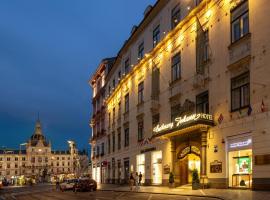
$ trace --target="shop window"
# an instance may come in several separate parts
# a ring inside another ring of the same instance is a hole
[[[178,4],[172,9],[171,14],[171,29],[174,29],[180,21],[181,19],[180,4]]]
[[[178,53],[172,57],[171,62],[171,78],[172,82],[173,82],[181,78],[181,56],[180,52]]]
[[[209,114],[209,98],[208,91],[207,91],[205,92],[204,92],[196,96],[196,112],[199,113],[205,113]]]
[[[156,151],[152,152],[152,180],[154,184],[162,184],[162,151]]]
[[[249,107],[250,101],[250,79],[249,72],[248,72],[246,73],[245,73],[232,79],[231,80],[231,111],[234,111]]]
[[[160,37],[160,25],[157,25],[153,31],[153,47],[155,47],[159,42],[161,38]]]
[[[231,41],[232,43],[240,39],[249,33],[249,13],[248,4],[248,0],[241,2],[236,8],[234,8],[231,12]]]
[[[141,155],[137,155],[136,158],[137,167],[136,171],[139,175],[141,172],[142,176],[142,183],[146,182],[145,181],[145,154],[139,154]]]

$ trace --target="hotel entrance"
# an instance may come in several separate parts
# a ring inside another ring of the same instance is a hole
[[[189,146],[184,149],[180,155],[179,160],[180,179],[180,183],[181,185],[190,184],[192,183],[192,174],[195,169],[198,171],[199,177],[200,175],[200,170],[201,160],[199,155],[200,151],[197,147],[193,146]],[[192,151],[197,151],[193,153]]]

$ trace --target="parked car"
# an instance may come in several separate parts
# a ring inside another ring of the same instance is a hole
[[[97,182],[95,180],[87,178],[81,178],[83,179],[79,179],[78,182],[76,182],[73,188],[74,193],[75,192],[80,191],[92,191],[90,190],[96,191],[97,187]]]
[[[73,189],[76,182],[78,182],[78,180],[76,179],[69,179],[71,180],[64,181],[64,182],[60,184],[60,190],[63,191],[68,190],[72,190]]]

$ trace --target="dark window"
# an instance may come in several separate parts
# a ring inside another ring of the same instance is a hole
[[[208,91],[203,93],[202,93],[196,96],[196,112],[199,113],[207,113],[208,115],[209,111],[209,98]]]
[[[111,92],[111,87],[109,85],[108,89],[109,95]]]
[[[152,126],[154,127],[159,124],[160,118],[160,114],[159,113],[152,116]]]
[[[120,83],[121,77],[121,71],[118,71],[118,80]]]
[[[121,102],[119,102],[118,105],[118,118],[121,118]]]
[[[172,70],[171,68],[172,72],[171,70],[172,75],[171,73],[172,78],[172,82],[177,80],[180,79],[181,75],[181,56],[180,52],[178,53],[174,56],[173,56],[171,60]]]
[[[115,141],[116,143],[115,138],[115,133],[113,133],[112,136],[112,144],[113,142],[112,147],[112,151],[115,152]]]
[[[180,21],[181,19],[180,5],[179,4],[177,5],[172,9],[171,14],[171,28],[174,29]]]
[[[97,146],[97,156],[101,155],[100,154],[100,148],[101,147]]]
[[[110,153],[111,145],[110,135],[108,135],[108,153]]]
[[[125,74],[128,74],[130,69],[130,64],[129,59],[128,57],[125,61],[124,67],[125,69]]]
[[[122,149],[121,148],[121,130],[118,130],[118,150]]]
[[[205,72],[204,69],[205,65],[209,60],[209,31],[207,30],[203,31],[202,28],[198,28],[196,42],[196,72],[200,74],[202,74]]]
[[[108,115],[108,119],[109,127],[111,126],[111,113],[109,111]]]
[[[113,79],[112,86],[113,84],[113,89],[115,89],[115,79]]]
[[[124,146],[127,147],[129,146],[129,128],[125,128],[124,132],[125,134],[125,139]]]
[[[139,121],[138,124],[138,141],[142,141],[143,139],[143,137],[144,133],[143,135],[144,129],[143,121]]]
[[[144,95],[143,93],[144,89],[144,82],[140,82],[142,83],[139,83],[138,88],[138,104],[143,103]]]
[[[154,47],[159,43],[160,39],[160,25],[156,26],[156,27],[153,31],[153,47]]]
[[[15,161],[18,161],[18,157],[15,157]]]
[[[144,42],[143,42],[139,44],[138,49],[138,60],[142,59],[144,55]]]
[[[239,4],[236,8],[231,11],[231,41],[232,43],[238,40],[243,37],[247,34],[249,33],[249,16],[248,1],[244,1],[244,2]]]
[[[151,96],[153,100],[158,100],[159,98],[160,82],[160,71],[158,67],[156,66],[155,65],[152,69],[152,96]]]
[[[114,124],[115,120],[115,106],[113,109],[113,120],[112,120]]]
[[[101,156],[103,156],[105,151],[104,150],[104,143],[102,143],[101,146]]]
[[[129,110],[129,94],[126,94],[125,97],[125,112],[128,112]]]
[[[179,117],[180,109],[181,109],[181,105],[179,104],[172,106],[171,109],[171,121],[172,121],[177,117]]]
[[[250,81],[249,72],[245,73],[232,79],[231,80],[231,110],[233,111],[248,107],[250,103]]]

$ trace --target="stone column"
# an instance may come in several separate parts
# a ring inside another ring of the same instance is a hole
[[[207,130],[208,132],[207,128],[201,129],[202,133],[201,134],[201,173],[200,171],[201,182],[203,185],[207,183]]]

